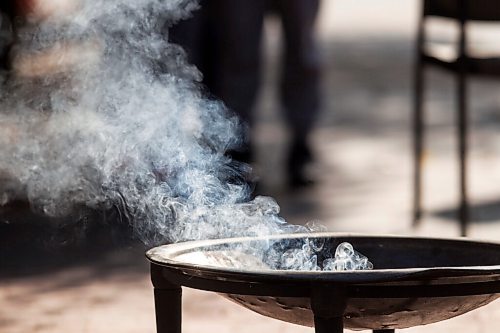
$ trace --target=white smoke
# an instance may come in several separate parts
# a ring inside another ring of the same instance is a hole
[[[51,216],[62,216],[81,206],[103,210],[117,205],[142,239],[148,243],[249,235],[259,235],[295,230],[301,227],[286,226],[278,215],[280,207],[270,198],[260,198],[248,203],[249,190],[240,166],[224,155],[227,150],[238,145],[240,124],[219,102],[204,97],[199,86],[200,73],[188,63],[182,49],[169,43],[162,27],[185,17],[197,6],[196,2],[179,0],[80,0],[73,6],[65,6],[59,11],[44,11],[41,17],[30,17],[18,33],[12,75],[2,79],[0,113],[0,170],[19,183],[35,210]],[[3,194],[3,204],[11,199],[8,192]]]

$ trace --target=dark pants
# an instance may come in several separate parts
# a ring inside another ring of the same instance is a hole
[[[13,1],[3,0],[0,5],[0,69],[8,69],[8,55],[13,41],[14,35],[13,30],[12,23],[14,19],[14,6]]]
[[[205,82],[212,93],[223,100],[227,106],[251,126],[253,122],[253,110],[260,81],[261,42],[264,16],[271,11],[280,17],[284,33],[284,43],[283,64],[280,87],[280,94],[285,113],[285,118],[295,141],[305,141],[317,116],[319,105],[319,59],[314,37],[314,26],[319,6],[319,0],[207,0],[202,3],[203,9],[198,11],[192,19],[180,24],[171,31],[171,40],[185,46],[192,60],[205,75]]]

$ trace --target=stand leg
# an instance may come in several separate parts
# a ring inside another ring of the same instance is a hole
[[[422,178],[424,159],[423,153],[424,149],[424,126],[423,93],[424,88],[423,67],[422,61],[420,55],[416,65],[415,84],[415,95],[413,120],[414,170],[414,174],[413,185],[414,189],[413,200],[413,226],[417,226],[421,223],[422,209],[422,190],[423,182]]]
[[[330,318],[322,318],[315,316],[314,320],[315,322],[315,333],[342,333],[343,331],[343,319],[342,317]]]
[[[182,311],[182,304],[181,300],[182,296],[182,291],[180,287],[174,290],[162,289],[154,289],[156,319],[157,333],[181,333]]]
[[[460,236],[467,236],[467,227],[469,219],[468,189],[467,186],[467,174],[468,132],[467,106],[465,74],[464,69],[459,73],[458,82],[458,106],[459,110],[458,115],[458,130],[459,152],[459,161],[460,179],[459,177],[460,191],[459,212],[460,232]]]
[[[422,209],[422,198],[423,186],[422,182],[423,166],[424,134],[424,110],[423,106],[424,84],[424,63],[422,53],[424,38],[424,23],[423,18],[421,18],[418,26],[417,43],[417,55],[414,70],[414,87],[415,91],[414,95],[413,116],[413,141],[414,169],[413,188],[414,192],[413,197],[413,226],[417,226],[421,223]]]
[[[347,296],[345,290],[346,290],[343,286],[333,287],[320,286],[313,289],[311,297],[311,306],[314,313],[315,331],[317,333],[343,333],[343,318],[347,303]]]
[[[151,276],[154,287],[155,310],[157,333],[181,333],[182,313],[182,287],[171,283],[164,278],[162,274],[162,267],[152,264],[151,269]]]
[[[467,100],[466,77],[468,73],[468,63],[466,54],[467,36],[466,22],[467,12],[466,0],[458,1],[459,4],[460,28],[459,49],[457,87],[458,101],[458,115],[457,120],[458,130],[459,156],[460,184],[459,220],[460,222],[460,232],[461,236],[467,236],[467,226],[469,219],[468,190],[467,187],[467,164],[468,142],[468,123]]]

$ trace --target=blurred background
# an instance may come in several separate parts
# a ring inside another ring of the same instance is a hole
[[[258,178],[258,193],[275,197],[282,208],[282,216],[292,223],[301,224],[311,221],[319,221],[332,231],[453,237],[460,236],[456,213],[459,192],[456,131],[455,82],[453,76],[436,68],[425,72],[427,83],[425,103],[427,136],[424,156],[423,201],[424,212],[418,228],[412,226],[412,147],[411,126],[416,35],[422,2],[415,0],[323,0],[320,7],[316,35],[320,60],[320,111],[309,141],[315,160],[308,171],[315,183],[299,187],[290,187],[286,178],[287,150],[292,139],[281,110],[278,87],[282,34],[278,18],[271,16],[264,23],[262,75],[256,103],[254,125],[251,131],[254,170]],[[65,252],[44,245],[53,242],[52,222],[28,213],[28,207],[23,202],[0,207],[0,331],[9,333],[42,332],[155,332],[152,288],[143,246],[128,238],[126,233],[106,224],[91,227],[84,225],[57,236],[56,243],[63,245],[70,238],[75,238]],[[468,234],[472,238],[500,240],[500,112],[500,82],[493,79],[471,79],[468,84],[470,99],[470,154],[469,183],[471,218]],[[246,332],[262,330],[277,332],[313,332],[309,329],[279,322],[254,314],[210,293],[185,290],[184,307],[184,332]],[[500,318],[500,305],[495,303],[483,309],[446,322],[406,330],[410,332],[438,332],[466,329],[471,332],[494,332],[493,324]],[[500,30],[491,23],[471,26],[470,36],[494,47],[500,39]],[[441,38],[456,38],[458,26],[436,19],[429,28]],[[36,242],[36,248],[25,245]]]

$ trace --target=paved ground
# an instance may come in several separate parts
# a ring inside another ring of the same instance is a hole
[[[294,223],[303,223],[309,220],[321,220],[331,231],[344,231],[439,236],[458,236],[458,226],[452,218],[457,195],[457,182],[453,117],[453,80],[441,72],[429,72],[430,89],[428,102],[430,135],[426,154],[425,199],[426,212],[421,228],[411,229],[410,213],[411,191],[411,160],[409,132],[413,38],[417,15],[418,2],[414,0],[356,0],[325,0],[320,27],[320,37],[325,63],[324,92],[324,113],[314,136],[315,150],[319,161],[317,169],[320,181],[317,187],[300,192],[290,192],[283,187],[279,171],[287,138],[279,116],[273,85],[276,78],[276,43],[279,38],[275,22],[268,25],[266,82],[259,107],[261,124],[256,131],[263,191],[276,197],[282,207],[284,216]],[[77,264],[73,265],[55,252],[41,251],[28,258],[17,257],[23,252],[9,251],[14,261],[23,261],[23,267],[0,267],[0,332],[11,333],[41,332],[60,333],[154,332],[154,317],[152,292],[142,247],[125,245],[117,249],[105,247],[90,252],[80,251]],[[472,122],[471,193],[474,209],[474,222],[471,227],[471,237],[500,240],[500,149],[499,82],[474,80],[471,86]],[[184,332],[312,332],[312,329],[286,324],[254,314],[210,293],[185,290],[184,315]],[[497,332],[496,324],[500,321],[500,301],[482,309],[452,320],[433,325],[411,329],[406,332]]]

